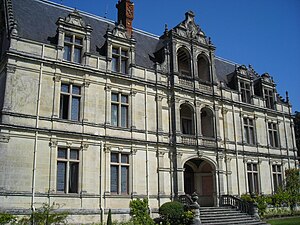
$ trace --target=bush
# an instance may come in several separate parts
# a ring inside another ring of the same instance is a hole
[[[16,221],[16,217],[10,214],[6,213],[1,213],[0,216],[0,225],[3,225]]]
[[[161,217],[161,221],[163,225],[177,225],[190,224],[193,218],[193,213],[190,211],[185,210],[183,204],[179,203],[181,202],[174,201],[172,202],[168,202],[163,204],[159,209],[159,213]]]
[[[142,225],[146,224],[149,225],[153,225],[154,223],[149,214],[148,201],[147,199],[139,200],[141,199],[135,199],[137,200],[132,200],[130,203],[130,213],[132,217],[132,221],[134,225]]]

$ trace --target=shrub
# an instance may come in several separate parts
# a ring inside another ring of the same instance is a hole
[[[193,213],[184,209],[184,205],[177,201],[172,201],[174,202],[168,202],[163,204],[159,209],[159,213],[161,217],[162,221],[161,221],[163,225],[177,225],[190,224],[193,218]]]
[[[130,213],[132,217],[132,221],[134,225],[141,225],[145,224],[149,225],[153,225],[154,223],[149,214],[148,201],[147,199],[139,200],[141,199],[135,199],[137,200],[132,200],[130,203]]]
[[[112,220],[111,213],[111,209],[109,209],[107,220],[107,225],[112,225]]]
[[[0,225],[3,225],[16,221],[16,217],[10,214],[6,213],[1,213],[0,216]]]

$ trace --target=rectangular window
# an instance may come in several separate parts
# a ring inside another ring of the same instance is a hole
[[[76,85],[70,84],[61,84],[60,104],[60,118],[63,119],[78,121],[80,120],[80,107],[81,91],[81,87]]]
[[[259,189],[258,172],[258,165],[253,163],[247,163],[247,169],[248,181],[248,185],[249,193],[259,193]]]
[[[269,122],[268,124],[269,140],[269,145],[272,147],[279,147],[279,143],[278,134],[277,124],[275,123]]]
[[[77,149],[63,148],[59,147],[57,153],[57,179],[56,177],[57,185],[57,192],[72,193],[78,193],[79,168],[79,150]]]
[[[281,165],[272,165],[272,170],[273,180],[274,192],[275,192],[281,187],[282,183],[282,174]]]
[[[249,103],[250,105],[251,101],[251,96],[250,87],[250,83],[241,81],[240,83],[241,95],[242,102]]]
[[[273,109],[275,108],[274,103],[273,91],[271,89],[265,88],[264,91],[264,96],[267,109],[268,108]]]
[[[129,156],[128,154],[118,153],[111,153],[111,167],[110,165],[111,171],[111,193],[120,194],[129,194]]]
[[[69,35],[65,34],[64,43],[64,49],[63,58],[64,60],[73,62],[77,63],[81,63],[82,52],[83,44],[82,38],[77,37],[74,35]]]
[[[118,93],[112,93],[111,98],[111,124],[114,126],[124,127],[127,128],[128,126],[128,109],[129,105],[128,101],[128,97],[129,96]]]
[[[255,144],[254,126],[254,124],[253,119],[247,118],[243,118],[244,128],[244,139],[247,144],[253,144],[251,145]]]
[[[123,49],[124,48],[118,47],[113,47],[112,50],[112,71],[121,73],[123,74],[127,74],[128,62],[128,51]]]

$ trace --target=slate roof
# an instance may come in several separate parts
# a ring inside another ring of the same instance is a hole
[[[73,11],[74,9],[63,6],[58,4],[43,0],[10,0],[12,3],[14,18],[17,22],[18,26],[18,36],[28,39],[48,44],[56,44],[57,27],[56,22],[59,17],[65,17]],[[160,48],[161,43],[158,37],[139,30],[134,29],[134,37],[136,40],[136,65],[143,67],[153,69],[154,64],[149,57]],[[99,55],[99,49],[105,44],[105,40],[104,36],[108,27],[112,30],[115,26],[114,22],[107,19],[79,11],[85,23],[90,25],[93,30],[91,36],[91,54]],[[234,71],[235,65],[219,58],[215,58],[215,62],[217,77],[222,81],[227,83],[227,79],[226,75]]]

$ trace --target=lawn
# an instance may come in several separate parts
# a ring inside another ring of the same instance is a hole
[[[299,225],[300,223],[300,217],[295,217],[297,218],[283,218],[268,220],[267,223],[273,225]]]

